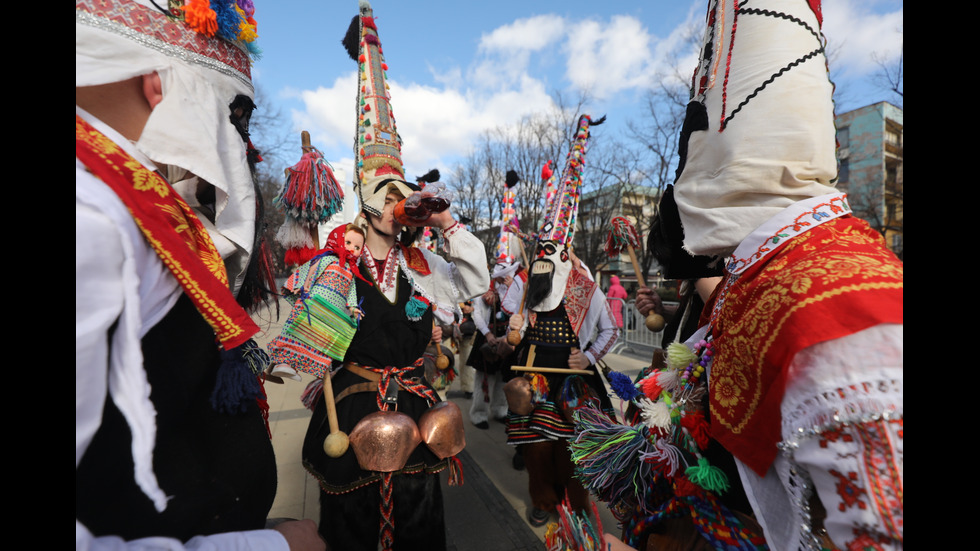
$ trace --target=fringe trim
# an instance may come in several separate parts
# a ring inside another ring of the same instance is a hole
[[[887,379],[867,382],[811,396],[799,403],[792,410],[783,413],[782,430],[784,435],[794,435],[789,439],[795,442],[810,438],[830,427],[838,426],[843,423],[860,422],[879,417],[900,417],[903,413],[903,381],[899,379]],[[783,441],[779,447],[791,446],[790,442]]]

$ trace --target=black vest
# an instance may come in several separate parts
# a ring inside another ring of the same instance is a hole
[[[181,296],[172,310],[142,339],[142,351],[156,416],[157,433],[152,465],[161,488],[170,499],[167,508],[159,514],[134,481],[130,431],[126,422],[110,397],[106,399],[102,424],[76,470],[76,516],[95,536],[116,535],[129,539],[151,536],[167,536],[186,541],[192,536],[263,528],[276,493],[277,475],[273,448],[258,405],[252,403],[244,414],[231,415],[214,412],[209,402],[220,358],[213,331],[185,294]]]

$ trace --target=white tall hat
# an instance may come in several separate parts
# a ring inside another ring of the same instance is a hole
[[[681,141],[681,166],[673,189],[684,230],[684,247],[694,255],[728,255],[755,228],[794,202],[832,192],[837,177],[836,144],[832,94],[824,48],[819,0],[710,0],[703,46],[692,84],[693,96]]]

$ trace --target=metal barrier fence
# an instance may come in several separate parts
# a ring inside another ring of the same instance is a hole
[[[607,298],[610,308],[614,309],[618,306],[622,308],[624,324],[620,331],[619,338],[610,353],[619,353],[626,350],[633,351],[637,348],[648,349],[661,347],[663,331],[652,332],[645,327],[645,317],[636,309],[634,300],[625,301],[617,298]],[[664,305],[668,310],[676,307],[676,303],[664,301]]]

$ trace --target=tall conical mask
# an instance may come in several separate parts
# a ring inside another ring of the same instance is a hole
[[[531,291],[539,285],[535,280],[550,276],[551,281],[550,294],[539,301],[535,299],[528,304],[530,309],[539,312],[551,311],[561,303],[571,269],[571,261],[568,249],[572,246],[582,185],[582,177],[591,127],[604,123],[605,117],[593,121],[589,115],[583,115],[579,118],[574,140],[567,155],[565,167],[556,181],[554,172],[547,180],[548,196],[545,214],[538,236],[538,253],[530,267],[529,296],[535,295]]]
[[[354,183],[363,209],[372,214],[381,215],[388,190],[393,187],[406,197],[419,187],[405,181],[401,155],[401,139],[398,134],[389,91],[386,74],[388,67],[385,61],[376,23],[370,3],[366,0],[359,0],[359,13],[352,21],[343,42],[348,53],[358,64],[357,117],[355,137],[355,174]]]
[[[837,174],[836,147],[832,94],[821,28],[820,0],[804,2],[796,0],[710,0],[706,21],[706,29],[699,63],[692,82],[692,97],[680,142],[681,157],[674,193],[683,227],[685,248],[694,255],[728,255],[755,228],[794,202],[833,192]]]

